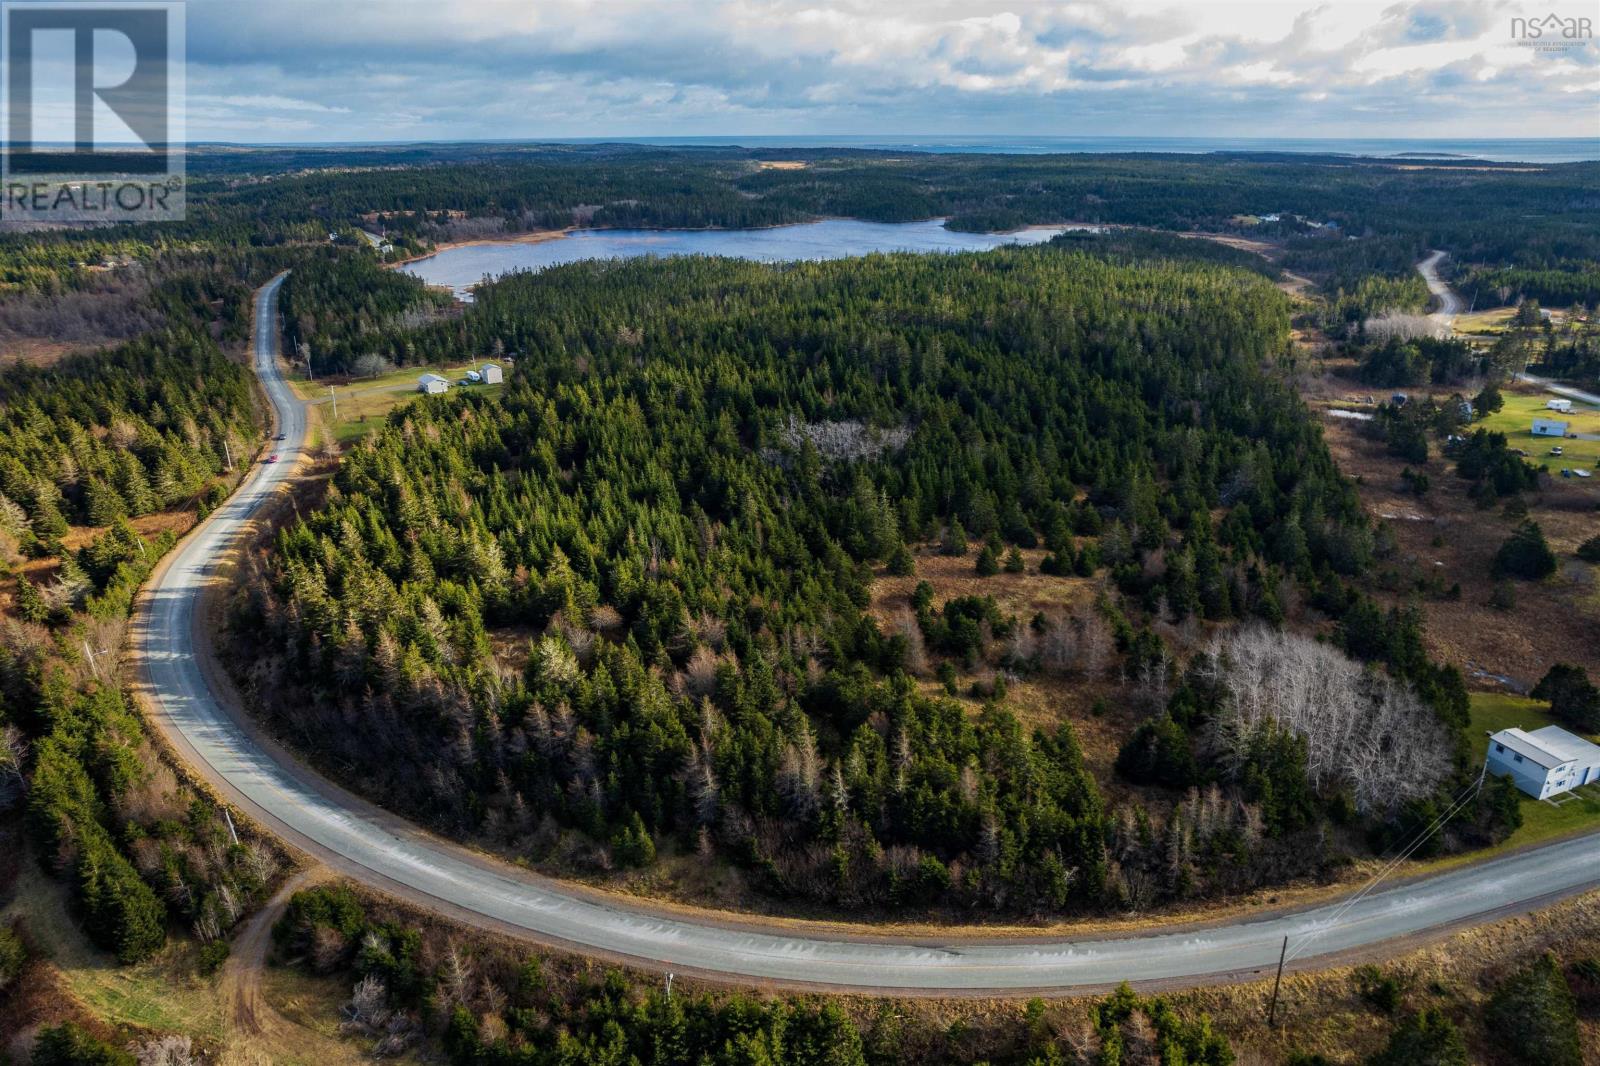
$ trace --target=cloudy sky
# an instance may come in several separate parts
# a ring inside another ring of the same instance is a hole
[[[1519,45],[1512,37],[1512,18],[1551,14],[1597,18],[1593,0],[1458,0],[1205,3],[1194,0],[1068,0],[1050,3],[995,0],[305,0],[188,0],[188,135],[190,140],[313,141],[638,136],[828,135],[1170,135],[1330,137],[1595,136],[1600,133],[1600,40],[1554,52]]]

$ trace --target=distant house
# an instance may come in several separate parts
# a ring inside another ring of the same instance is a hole
[[[485,363],[480,368],[481,377],[483,382],[487,384],[496,384],[501,383],[503,379],[501,367],[495,364],[489,363]]]
[[[1530,732],[1514,727],[1491,734],[1486,760],[1487,772],[1496,776],[1509,775],[1520,790],[1536,798],[1545,799],[1600,780],[1600,747],[1557,726],[1549,726]]]
[[[1565,437],[1569,427],[1569,423],[1565,421],[1541,418],[1535,418],[1532,423],[1531,430],[1532,435],[1551,437]]]
[[[1273,222],[1277,222],[1281,220],[1280,214],[1276,213],[1267,213],[1259,216],[1260,221],[1268,223]]]
[[[1545,407],[1550,410],[1563,413],[1570,412],[1572,407],[1572,402],[1570,399],[1558,398],[1547,400]]]
[[[443,394],[448,390],[449,382],[443,377],[431,373],[427,373],[420,376],[418,380],[418,391],[423,393],[432,395]]]

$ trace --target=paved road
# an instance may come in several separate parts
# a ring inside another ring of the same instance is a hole
[[[304,442],[304,412],[279,374],[274,358],[277,280],[259,296],[256,368],[288,439],[279,448],[284,464],[258,467],[255,476],[176,550],[143,599],[134,637],[156,723],[197,770],[258,821],[347,874],[459,918],[549,943],[683,973],[793,985],[925,993],[1084,990],[1120,982],[1195,983],[1263,972],[1275,964],[1285,935],[1303,964],[1432,930],[1515,912],[1600,883],[1600,834],[1576,839],[1373,893],[1333,923],[1328,908],[1125,937],[1099,936],[1070,940],[941,937],[913,939],[760,922],[724,921],[692,912],[655,910],[538,877],[432,837],[336,787],[255,733],[208,685],[208,672],[194,654],[197,598],[219,556],[246,531],[260,503],[287,478]]]
[[[1559,383],[1547,378],[1523,372],[1517,375],[1519,379],[1527,383],[1576,401],[1600,408],[1600,395]],[[1582,438],[1588,435],[1577,434]]]
[[[1463,302],[1460,297],[1440,276],[1437,269],[1446,252],[1436,250],[1417,264],[1417,269],[1423,278],[1431,294],[1440,301],[1440,308],[1429,316],[1444,326],[1453,329],[1454,320],[1463,310]],[[1550,379],[1524,372],[1516,375],[1518,379],[1561,396],[1600,408],[1600,395],[1558,383]]]
[[[1441,250],[1433,250],[1428,257],[1417,264],[1417,268],[1431,294],[1439,300],[1440,307],[1428,317],[1447,329],[1453,329],[1455,319],[1463,310],[1463,301],[1438,274],[1438,267],[1447,254]]]

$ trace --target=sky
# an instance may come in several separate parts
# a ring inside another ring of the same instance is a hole
[[[1600,17],[1592,0],[1419,0],[1397,3],[1280,1],[1267,3],[1098,0],[1033,3],[981,0],[665,0],[189,0],[186,10],[189,141],[288,142],[788,135],[954,136],[1481,137],[1600,136],[1600,40],[1553,51],[1523,46],[1512,37],[1513,17]]]

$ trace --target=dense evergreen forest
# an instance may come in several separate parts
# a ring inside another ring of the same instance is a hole
[[[728,859],[769,896],[835,907],[1026,913],[1150,905],[1313,875],[1429,822],[1466,780],[1463,678],[1427,659],[1417,610],[1383,610],[1360,589],[1381,547],[1305,412],[1272,368],[1287,351],[1289,303],[1272,285],[1281,265],[1316,282],[1321,326],[1354,339],[1373,387],[1464,380],[1477,369],[1459,346],[1366,333],[1373,315],[1426,305],[1413,265],[1429,248],[1448,248],[1464,289],[1565,307],[1595,301],[1594,164],[1514,170],[1291,157],[893,157],[873,152],[440,147],[218,153],[196,163],[187,222],[0,234],[0,363],[18,340],[47,339],[84,350],[44,365],[0,367],[0,814],[28,832],[31,854],[69,885],[73,918],[120,961],[147,958],[185,929],[204,969],[222,962],[228,931],[270,891],[282,860],[262,839],[234,840],[217,807],[176,780],[113,672],[133,594],[185,523],[226,494],[226,474],[260,439],[242,347],[253,287],[289,266],[284,323],[291,354],[324,374],[489,355],[516,361],[504,394],[419,401],[347,453],[323,504],[285,530],[232,605],[249,683],[280,728],[341,774],[443,830],[586,870],[649,866],[660,848]],[[1074,220],[1142,227],[994,254],[769,266],[707,260],[576,265],[492,284],[465,310],[382,262],[447,241],[555,226],[761,226],[837,214],[885,221],[942,216],[966,230]],[[885,1061],[869,1033],[812,1004],[646,998],[597,988],[581,1008],[500,973],[447,1023],[455,1062],[688,1060],[736,1042],[755,1061]],[[408,959],[414,937],[325,900],[304,904],[284,940],[314,936],[360,978],[379,975],[399,1009],[428,1011],[447,975]],[[1315,707],[1260,712],[1276,661],[1340,687],[1376,745],[1414,756],[1415,779],[1383,798],[1370,785],[1393,765],[1333,770]],[[1096,780],[1065,711],[1021,717],[1006,688],[1038,680],[1137,708],[1114,768]],[[1227,1061],[1226,1045],[1152,1001],[1112,998],[1094,1037],[1113,1045],[1159,1030],[1174,1061]],[[1463,443],[1456,468],[1486,505],[1529,489],[1535,476],[1494,433]],[[985,576],[1019,570],[1082,592],[1072,606],[1014,616],[984,590]],[[1519,817],[1515,796],[1496,784],[1443,834],[1447,848],[1498,841]],[[903,611],[874,602],[885,578],[916,578],[935,554],[971,569],[977,592],[919,584]],[[1592,334],[1564,333],[1536,347],[1545,373],[1600,377]],[[1423,403],[1377,420],[1396,455],[1444,429],[1451,412]],[[1398,1026],[1391,1061],[1462,1042],[1447,1022],[1422,1014]],[[1174,236],[1192,229],[1271,241],[1277,262]],[[84,1061],[95,1041],[65,1028],[40,1040],[44,1061]],[[1004,1061],[1072,1061],[1060,1045],[1035,1041]],[[0,992],[15,945],[0,934]]]
[[[44,541],[60,537],[72,525],[110,526],[117,518],[153,513],[199,494],[227,463],[224,442],[242,456],[256,435],[249,372],[225,356],[209,338],[189,330],[172,328],[99,355],[80,356],[47,368],[15,367],[4,370],[0,388],[7,400],[0,410],[0,497],[26,512],[25,534]]]
[[[346,457],[324,510],[282,533],[276,553],[240,599],[234,624],[258,650],[250,678],[261,704],[304,746],[357,771],[376,794],[452,832],[481,833],[540,856],[565,826],[586,833],[618,864],[647,865],[660,838],[726,851],[775,893],[826,900],[1058,908],[1117,900],[1164,845],[1137,811],[1109,811],[1066,723],[1027,731],[998,697],[974,717],[915,681],[936,662],[995,661],[1016,674],[1051,670],[1094,680],[1112,664],[1060,648],[1113,642],[1124,677],[1167,673],[1171,655],[1143,620],[1281,620],[1285,580],[1341,618],[1346,646],[1414,681],[1454,726],[1465,710],[1459,674],[1435,672],[1420,654],[1414,618],[1382,616],[1344,583],[1371,560],[1371,532],[1310,419],[1266,368],[1287,349],[1287,300],[1255,273],[1150,258],[1133,265],[1063,245],[1042,249],[778,266],[700,259],[568,266],[487,286],[464,317],[414,330],[405,342],[422,352],[505,349],[526,353],[502,401],[471,397],[419,403]],[[1264,731],[1231,770],[1204,770],[1183,784],[1228,786],[1194,805],[1206,835],[1189,884],[1233,883],[1286,864],[1318,801],[1294,772],[1296,738]],[[1010,619],[985,598],[918,595],[915,621],[887,628],[867,612],[876,567],[913,568],[911,547],[937,541],[953,552],[969,537],[990,552],[1043,545],[1054,572],[1110,582],[1090,615]],[[1185,686],[1198,748],[1211,707]]]
[[[250,293],[225,273],[166,282],[148,295],[166,324],[148,335],[103,352],[71,357],[48,367],[15,366],[0,371],[0,594],[0,715],[0,817],[25,811],[35,858],[72,886],[72,906],[90,940],[126,964],[158,952],[174,924],[198,938],[215,965],[227,953],[223,937],[269,886],[280,862],[273,848],[254,839],[234,840],[216,806],[180,783],[149,741],[134,705],[121,689],[118,665],[129,612],[139,586],[176,538],[171,523],[141,533],[130,520],[165,512],[205,511],[226,495],[226,462],[248,463],[260,436],[249,371],[217,345],[233,315],[213,302]]]
[[[1033,223],[1076,221],[1148,226],[1168,230],[1232,230],[1287,243],[1290,268],[1356,281],[1366,272],[1400,276],[1430,247],[1448,247],[1460,262],[1521,271],[1516,286],[1550,274],[1548,302],[1571,303],[1588,283],[1557,278],[1592,274],[1600,245],[1585,216],[1592,209],[1595,163],[1526,168],[1325,157],[1227,154],[1027,156],[927,155],[840,150],[679,149],[597,145],[357,150],[229,152],[219,166],[196,165],[186,223],[8,235],[0,243],[0,283],[37,287],[87,283],[96,264],[125,258],[149,260],[194,244],[261,248],[320,239],[354,225],[383,229],[396,240],[579,226],[737,227],[802,221],[830,215],[896,222],[944,215],[957,229],[1002,230]],[[763,168],[765,159],[800,165],[795,169]]]

